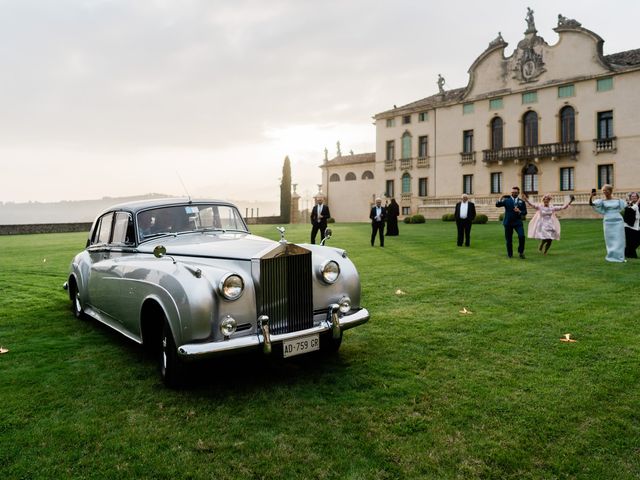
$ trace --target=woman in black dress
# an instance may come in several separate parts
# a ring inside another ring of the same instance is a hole
[[[386,232],[385,236],[399,236],[398,223],[398,217],[400,213],[398,204],[393,197],[387,207],[387,223]]]

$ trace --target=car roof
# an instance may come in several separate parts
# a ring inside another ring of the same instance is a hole
[[[123,203],[111,206],[103,211],[100,215],[114,210],[127,211],[135,214],[140,211],[152,208],[161,207],[166,207],[183,205],[214,204],[229,206],[237,208],[234,204],[224,201],[212,199],[201,199],[179,198],[173,197],[171,198],[164,198],[144,200]]]

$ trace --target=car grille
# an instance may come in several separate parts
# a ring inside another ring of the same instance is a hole
[[[274,334],[289,333],[313,327],[313,305],[311,259],[311,253],[307,251],[299,254],[289,254],[260,260],[260,283],[262,294],[261,314],[267,315],[270,320],[270,331]]]

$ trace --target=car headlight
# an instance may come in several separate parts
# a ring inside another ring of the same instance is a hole
[[[340,274],[340,268],[337,262],[333,261],[334,260],[329,260],[321,265],[320,272],[322,278],[325,282],[329,284],[333,284],[338,278]]]
[[[236,274],[228,274],[220,281],[220,285],[219,290],[223,297],[229,300],[235,300],[240,297],[244,289],[244,283],[243,278]]]
[[[237,323],[235,319],[231,316],[227,315],[223,320],[220,325],[220,331],[226,338],[235,332],[237,327]]]

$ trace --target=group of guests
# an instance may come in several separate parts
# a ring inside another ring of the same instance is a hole
[[[548,194],[544,195],[540,204],[531,203],[526,195],[520,196],[520,188],[514,185],[510,194],[500,198],[495,205],[504,209],[503,222],[507,254],[508,258],[513,258],[513,232],[518,236],[517,251],[520,259],[525,259],[525,237],[523,221],[527,214],[527,205],[536,211],[528,226],[527,236],[540,241],[538,250],[546,256],[553,241],[560,239],[560,223],[555,212],[569,208],[575,199],[572,194],[563,206],[551,205],[552,196]],[[604,234],[607,251],[606,261],[624,262],[626,258],[638,258],[636,250],[640,244],[640,203],[638,193],[630,193],[628,201],[612,198],[613,187],[607,184],[602,187],[603,199],[594,200],[596,189],[592,190],[588,203],[603,216]],[[380,246],[384,248],[385,222],[387,227],[386,237],[399,235],[398,226],[399,207],[394,198],[389,204],[383,206],[381,198],[376,198],[375,205],[371,208],[369,217],[372,225],[371,244],[373,246],[378,235]],[[457,228],[457,245],[469,247],[471,227],[476,215],[475,204],[469,200],[468,195],[462,194],[461,201],[456,204],[454,216]],[[330,216],[328,207],[323,205],[323,198],[318,196],[317,204],[313,209],[311,215],[312,230],[310,243],[315,243],[316,235],[319,230],[323,238],[326,227],[326,221]]]

